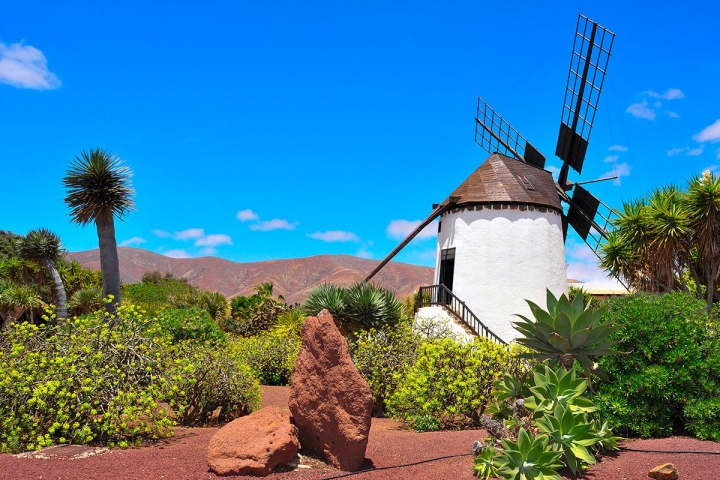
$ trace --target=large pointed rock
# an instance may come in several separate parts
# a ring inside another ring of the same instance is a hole
[[[289,417],[276,406],[268,406],[247,416],[241,417],[229,423],[216,432],[209,442],[207,459],[210,469],[218,475],[244,475],[265,476],[270,474],[276,466],[290,462],[296,456],[299,446],[297,427],[291,424]]]
[[[300,442],[303,449],[323,456],[330,465],[345,471],[355,471],[360,469],[363,463],[369,435],[373,402],[370,387],[357,370],[349,354],[347,342],[335,325],[332,317],[326,309],[316,317],[307,317],[302,329],[302,345],[293,369],[289,406],[294,423],[299,429]]]

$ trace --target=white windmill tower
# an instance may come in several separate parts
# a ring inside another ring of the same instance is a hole
[[[525,298],[544,306],[547,288],[557,296],[567,291],[564,243],[568,223],[596,251],[608,225],[612,210],[579,184],[568,181],[569,167],[581,173],[615,34],[579,14],[555,155],[563,161],[557,181],[544,169],[545,157],[479,97],[478,101],[475,141],[492,155],[444,201],[436,205],[428,218],[385,258],[365,280],[369,280],[425,227],[440,216],[435,277],[435,285],[420,288],[417,306],[442,305],[445,311],[474,334],[489,337],[502,343],[512,340],[516,334],[511,324],[519,313],[531,317]],[[596,221],[596,217],[603,220],[602,228]],[[563,208],[563,202],[568,205],[567,212]]]

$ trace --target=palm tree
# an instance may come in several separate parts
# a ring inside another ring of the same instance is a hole
[[[720,178],[706,170],[701,177],[691,180],[686,198],[686,203],[689,213],[693,243],[697,248],[698,268],[705,276],[705,285],[707,289],[707,308],[708,314],[712,312],[713,299],[716,294],[716,281],[720,272]]]
[[[39,262],[43,264],[48,271],[53,282],[57,304],[57,315],[58,319],[67,319],[67,300],[66,293],[63,282],[55,264],[65,252],[60,239],[57,235],[45,228],[29,231],[21,242],[20,253],[23,258]]]
[[[115,313],[116,309],[121,303],[120,276],[114,222],[116,216],[121,219],[134,209],[133,190],[130,184],[132,172],[118,156],[98,148],[90,151],[82,151],[80,157],[75,157],[71,164],[63,181],[68,193],[64,200],[71,210],[70,216],[73,222],[84,226],[94,221],[97,229],[99,244],[103,291],[104,296],[113,295],[113,301],[107,304],[108,313]]]

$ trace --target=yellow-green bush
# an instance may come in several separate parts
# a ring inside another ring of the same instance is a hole
[[[254,375],[264,385],[288,385],[295,360],[299,352],[301,341],[299,337],[282,331],[270,331],[259,335],[251,337],[239,338],[229,343],[228,348],[234,358],[249,366]]]
[[[429,430],[470,423],[477,423],[483,406],[489,401],[494,382],[500,378],[508,366],[508,353],[504,347],[483,338],[478,338],[471,342],[463,344],[447,339],[422,343],[414,366],[403,375],[397,375],[398,387],[388,400],[388,407],[394,415],[403,419],[416,429]]]
[[[250,413],[260,407],[261,393],[259,384],[250,368],[238,357],[233,355],[231,348],[217,348],[208,343],[186,342],[173,348],[172,354],[166,371],[169,387],[165,396],[171,406],[176,409],[183,425],[203,424],[212,421],[225,422]],[[218,408],[220,413],[213,419],[213,414]]]
[[[155,320],[136,307],[123,305],[114,318],[98,313],[55,323],[49,318],[45,327],[16,322],[0,332],[0,451],[12,452],[36,449],[58,443],[79,443],[98,442],[122,446],[148,438],[171,435],[173,422],[167,410],[158,407],[157,401],[169,401],[185,417],[195,411],[194,420],[211,404],[223,407],[226,417],[247,413],[259,404],[259,387],[246,366],[205,344],[190,348],[183,345],[172,347]]]
[[[99,440],[122,445],[141,436],[159,437],[167,434],[172,423],[163,410],[157,408],[156,400],[161,396],[162,360],[164,340],[138,310],[131,307],[123,307],[111,324],[101,315],[90,315],[70,321],[60,321],[56,326],[40,327],[25,323],[15,324],[2,332],[0,342],[0,451],[32,450],[56,443],[85,443]]]

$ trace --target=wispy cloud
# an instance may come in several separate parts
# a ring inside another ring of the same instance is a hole
[[[702,154],[704,150],[704,148],[702,145],[698,147],[693,149],[688,150],[686,154],[688,156],[698,156]]]
[[[629,176],[632,168],[629,164],[625,162],[621,162],[614,165],[612,169],[604,173],[601,177],[612,176],[617,176],[617,178],[613,181],[613,185],[617,186],[621,186],[621,178]]]
[[[693,139],[700,143],[709,142],[714,143],[720,141],[720,119],[714,122],[714,123],[707,127],[697,134],[693,136]]]
[[[191,256],[187,251],[180,249],[172,249],[174,250],[170,250],[163,252],[161,252],[162,255],[173,258],[191,258]]]
[[[684,98],[684,94],[681,89],[673,88],[669,88],[666,92],[661,94],[657,92],[650,90],[643,92],[644,99],[639,103],[631,104],[625,111],[637,118],[651,120],[655,120],[658,111],[663,104],[663,101],[670,101]],[[676,112],[667,111],[667,115],[672,118],[680,118]],[[646,97],[658,99],[650,105]]]
[[[720,174],[720,165],[710,165],[703,170],[709,170],[714,174],[716,175]],[[720,159],[720,148],[718,151],[718,159]]]
[[[627,152],[628,150],[628,148],[622,145],[614,145],[608,148],[608,150],[612,151],[623,152]]]
[[[269,231],[282,229],[287,230],[294,230],[300,222],[289,222],[283,219],[274,219],[269,221],[264,221],[249,225],[249,229],[256,231]]]
[[[402,219],[395,220],[392,220],[386,229],[389,238],[396,240],[401,240],[405,238],[421,224],[421,220],[416,220],[410,221]],[[422,239],[435,238],[437,235],[437,224],[434,222],[424,228],[415,238]]]
[[[200,250],[200,254],[203,255],[213,255],[217,253],[217,249],[216,249],[212,247],[208,247]]]
[[[545,170],[549,171],[553,176],[557,181],[557,179],[561,168],[554,165],[545,165]]]
[[[140,245],[147,242],[144,238],[137,236],[136,236],[129,239],[123,241],[118,245],[121,246]]]
[[[194,245],[196,246],[215,247],[221,245],[231,245],[233,244],[232,240],[230,236],[225,234],[210,234],[203,236],[196,241]]]
[[[671,149],[667,152],[667,156],[676,156],[681,154],[689,150],[689,148],[687,147],[680,148],[676,147]]]
[[[635,117],[644,119],[653,120],[656,118],[656,112],[648,107],[648,101],[644,100],[639,103],[631,104],[626,110],[627,113],[629,113]]]
[[[254,221],[259,219],[259,216],[254,212],[250,209],[247,209],[239,211],[238,212],[236,216],[237,219],[243,222],[250,221]]]
[[[341,230],[332,230],[334,231],[318,232],[307,234],[308,237],[326,242],[359,242],[360,238],[354,233]]]
[[[606,163],[611,163],[616,161],[620,158],[619,157],[618,155],[611,155],[604,158],[606,159],[602,160]]]
[[[644,92],[647,95],[654,98],[660,98],[666,100],[682,99],[685,96],[681,89],[671,88],[664,93],[660,94],[652,90]]]
[[[373,257],[373,253],[368,250],[364,248],[360,248],[356,253],[356,256],[362,258],[368,259],[372,259]]]
[[[174,235],[175,240],[179,240],[198,239],[204,236],[204,229],[200,228],[190,228],[180,231],[176,231]]]
[[[0,83],[8,84],[20,88],[40,90],[52,90],[61,86],[61,82],[55,74],[50,72],[47,67],[47,61],[42,51],[32,46],[19,43],[8,45],[0,42]]]
[[[170,237],[171,234],[169,232],[159,229],[154,229],[150,231],[152,232],[151,233],[160,238],[166,238]]]

